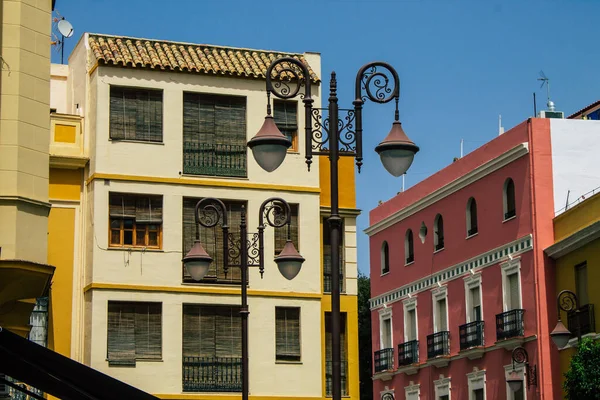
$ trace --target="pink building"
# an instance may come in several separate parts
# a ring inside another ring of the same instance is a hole
[[[600,184],[597,159],[600,121],[553,120],[535,118],[524,122],[406,191],[370,211],[370,260],[374,385],[374,399],[389,398],[414,400],[557,399],[561,396],[557,351],[548,335],[556,323],[553,272],[543,250],[553,243],[552,219],[567,197],[575,198]],[[511,351],[519,345],[528,352],[530,366],[538,371],[527,374],[524,364],[516,364],[514,370],[523,381],[522,389],[513,394],[505,380],[513,371]],[[537,378],[537,384],[526,385],[528,375]]]

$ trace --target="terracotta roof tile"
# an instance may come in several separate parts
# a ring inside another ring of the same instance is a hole
[[[146,68],[234,76],[265,79],[267,66],[275,59],[283,57],[293,57],[306,64],[314,83],[321,81],[301,54],[265,52],[266,51],[173,42],[95,34],[89,34],[89,44],[93,55],[100,64],[139,68]]]

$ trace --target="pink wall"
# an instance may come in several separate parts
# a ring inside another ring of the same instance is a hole
[[[552,274],[546,271],[543,249],[553,243],[552,223],[553,213],[552,165],[549,120],[532,119],[519,125],[422,182],[371,211],[370,216],[371,225],[446,185],[482,164],[495,158],[523,142],[529,142],[530,153],[390,227],[370,237],[371,296],[375,297],[420,279],[533,233],[534,250],[521,254],[521,288],[524,313],[525,337],[538,337],[526,345],[530,359],[540,369],[538,395],[528,392],[528,397],[551,399],[561,390],[550,377],[558,372],[557,353],[548,336],[556,321],[556,317],[549,314],[547,304],[553,300],[544,294],[554,286]],[[482,359],[472,361],[466,358],[454,360],[446,368],[424,367],[414,376],[395,375],[392,381],[385,382],[375,379],[373,392],[377,395],[386,385],[397,390],[396,399],[404,399],[404,387],[411,381],[421,384],[421,399],[433,399],[433,383],[442,374],[453,377],[452,382],[452,398],[467,398],[465,374],[473,371],[474,366],[486,370],[488,399],[506,399],[504,365],[510,364],[510,352],[500,348],[486,352]],[[484,335],[487,348],[496,342],[495,316],[503,311],[501,268],[497,263],[482,269],[482,302],[485,325]],[[471,274],[467,272],[447,282],[448,302],[448,320],[451,355],[457,355],[460,348],[458,327],[466,322],[465,288],[463,278]],[[431,290],[427,289],[417,294],[417,308],[420,363],[427,361],[426,336],[433,333],[432,301]],[[394,352],[395,367],[397,367],[397,345],[404,342],[402,300],[387,304],[392,308]],[[508,176],[515,182],[516,218],[503,222],[503,185]],[[478,215],[478,234],[466,240],[466,208],[469,197],[476,198]],[[434,254],[434,218],[439,212],[444,218],[445,248]],[[404,238],[408,228],[413,230],[415,262],[405,267]],[[381,246],[384,240],[388,242],[390,253],[390,272],[381,276]],[[373,351],[379,350],[379,313],[375,310],[372,315]],[[421,221],[428,227],[428,233],[423,245],[418,236]]]

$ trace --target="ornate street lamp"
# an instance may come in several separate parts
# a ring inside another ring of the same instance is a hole
[[[273,60],[266,73],[267,113],[263,127],[248,143],[258,164],[268,172],[272,172],[283,162],[290,144],[277,128],[271,115],[271,94],[282,99],[295,98],[303,87],[304,94],[300,94],[305,110],[305,157],[309,171],[313,154],[328,155],[330,160],[331,213],[328,221],[330,228],[331,265],[340,266],[339,246],[341,234],[341,218],[339,214],[338,161],[340,156],[354,156],[359,173],[362,165],[362,136],[363,132],[362,115],[363,104],[367,99],[377,103],[386,103],[395,100],[395,109],[394,120],[390,133],[375,149],[387,171],[396,177],[406,173],[419,149],[405,134],[400,124],[398,108],[400,82],[396,70],[390,65],[384,62],[373,62],[365,65],[358,71],[355,82],[355,98],[353,102],[354,109],[338,109],[336,73],[331,72],[330,91],[327,117],[323,118],[318,109],[312,107],[314,101],[311,95],[311,75],[306,65],[297,59],[289,56]],[[332,318],[332,400],[341,400],[340,302],[339,273],[333,273],[331,278]],[[342,119],[339,115],[340,111],[347,113]]]
[[[197,281],[202,280],[208,271],[213,260],[204,249],[200,241],[200,225],[207,228],[213,228],[220,223],[223,233],[223,262],[225,275],[229,268],[236,266],[241,268],[241,304],[240,313],[242,321],[242,400],[248,400],[249,391],[248,342],[248,317],[249,313],[247,299],[248,267],[257,266],[262,278],[264,271],[264,239],[265,219],[267,224],[275,228],[287,227],[287,241],[282,251],[274,259],[282,275],[289,280],[293,279],[300,271],[304,259],[297,251],[291,240],[291,210],[289,205],[284,199],[273,197],[264,201],[259,210],[259,220],[258,233],[254,234],[253,240],[249,242],[247,237],[246,210],[242,207],[239,238],[230,237],[227,219],[227,208],[221,200],[214,198],[204,198],[196,204],[194,213],[196,228],[196,239],[193,246],[183,259],[184,266],[193,279]],[[234,251],[228,247],[230,241],[239,248],[240,264],[235,266],[229,261]],[[258,243],[258,249],[252,248],[253,254],[257,254],[258,261],[255,256],[249,263],[248,249]]]
[[[530,366],[527,352],[525,348],[519,346],[512,350],[512,363],[513,369],[509,375],[507,382],[512,392],[518,392],[522,387],[523,381],[515,369],[515,363],[525,365],[525,378],[527,382],[527,388],[528,390],[531,384],[537,386],[537,366]]]
[[[577,332],[578,344],[581,340],[581,326],[578,315],[579,309],[578,299],[575,293],[569,290],[562,290],[557,297],[558,321],[556,326],[550,335],[554,343],[558,348],[560,350],[566,346],[572,336],[572,334],[565,326],[561,320],[561,310],[568,313],[574,311],[577,316]]]

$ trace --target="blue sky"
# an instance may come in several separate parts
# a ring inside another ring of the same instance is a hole
[[[333,69],[337,73],[340,108],[351,108],[355,75],[360,66],[374,60],[388,61],[397,69],[401,80],[400,117],[407,134],[421,149],[406,177],[407,188],[449,164],[460,154],[460,140],[464,138],[466,154],[498,134],[498,115],[502,114],[503,126],[508,129],[533,115],[532,92],[538,92],[538,110],[544,107],[546,95],[537,79],[541,69],[551,80],[552,98],[558,109],[568,114],[600,99],[600,56],[597,31],[600,1],[594,0],[307,0],[303,1],[181,0],[57,0],[57,11],[74,25],[75,35],[66,42],[65,54],[69,54],[83,31],[219,45],[297,52],[314,51],[322,54],[322,77],[325,82]],[[364,119],[364,145],[365,159],[362,173],[357,177],[357,203],[363,213],[358,222],[359,270],[369,273],[368,238],[362,231],[368,226],[368,211],[376,206],[379,200],[387,200],[401,190],[402,179],[391,177],[382,167],[374,148],[388,133],[393,119],[393,105],[365,104]],[[53,62],[60,62],[60,53],[53,52]]]

